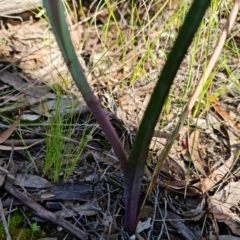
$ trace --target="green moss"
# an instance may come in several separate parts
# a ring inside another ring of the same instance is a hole
[[[15,212],[11,214],[11,216],[9,228],[9,232],[12,239],[13,240],[31,240],[38,239],[44,237],[45,237],[45,233],[40,230],[41,231],[35,231],[30,228],[31,227],[27,228],[24,225],[24,221],[23,217],[18,213],[20,212]],[[6,239],[6,235],[3,224],[1,222],[0,224],[0,239]]]

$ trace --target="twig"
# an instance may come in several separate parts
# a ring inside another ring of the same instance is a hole
[[[0,199],[0,214],[2,221],[5,231],[7,238],[7,240],[11,240],[11,237],[9,233],[8,227],[4,213],[3,207],[2,204],[1,197]]]
[[[13,196],[21,201],[28,207],[33,210],[34,214],[42,218],[55,224],[60,226],[70,233],[76,237],[80,239],[86,239],[88,238],[87,233],[86,233],[75,226],[71,224],[65,220],[51,212],[47,210],[30,198],[21,193],[20,191],[7,180],[6,180],[3,188]]]

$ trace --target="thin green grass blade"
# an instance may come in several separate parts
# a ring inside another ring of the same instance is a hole
[[[44,6],[46,9],[52,28],[61,51],[64,59],[73,78],[89,108],[90,108],[93,114],[109,140],[121,165],[123,172],[125,172],[127,161],[127,157],[125,153],[121,143],[116,133],[101,107],[99,102],[93,93],[87,81],[77,57],[73,46],[65,19],[63,6],[62,1],[56,0],[44,0]]]
[[[125,215],[124,230],[130,234],[133,234],[135,230],[137,207],[138,209],[138,199],[144,170],[145,162],[147,158],[150,143],[154,130],[154,129],[164,105],[175,76],[184,57],[200,24],[205,12],[211,1],[209,0],[195,0],[192,5],[188,13],[174,45],[169,55],[165,65],[162,71],[152,95],[148,106],[146,110],[136,137],[127,166],[125,177]]]

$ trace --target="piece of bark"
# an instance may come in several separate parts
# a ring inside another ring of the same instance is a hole
[[[86,233],[72,224],[51,212],[47,210],[37,203],[32,199],[22,193],[8,180],[6,180],[3,188],[13,196],[21,201],[34,212],[34,214],[40,217],[41,218],[51,222],[63,228],[70,233],[79,239],[86,239],[88,238],[87,233]]]

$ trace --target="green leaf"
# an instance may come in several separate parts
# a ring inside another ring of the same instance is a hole
[[[124,230],[132,235],[135,229],[137,208],[138,206],[138,200],[145,164],[147,158],[149,147],[156,123],[163,108],[171,86],[181,63],[187,51],[200,24],[205,12],[211,1],[209,0],[195,0],[192,5],[180,30],[178,36],[165,64],[152,95],[139,128],[127,166],[125,178],[125,204],[126,212],[124,226]]]

